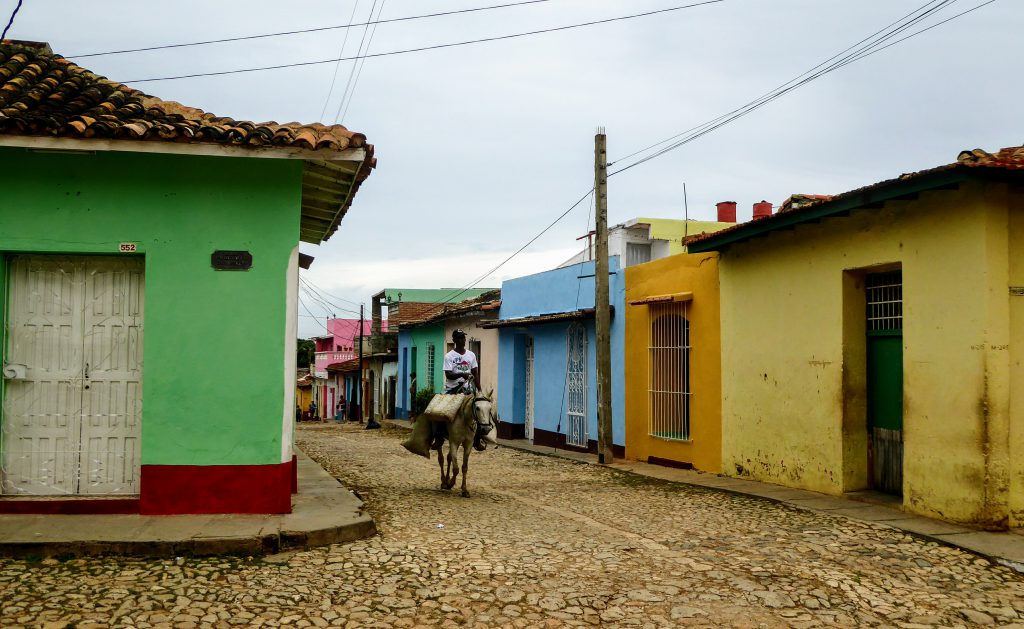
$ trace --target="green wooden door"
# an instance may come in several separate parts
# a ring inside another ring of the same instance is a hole
[[[903,472],[903,349],[902,326],[902,280],[900,271],[869,275],[866,282],[868,315],[867,348],[867,399],[869,443],[869,461],[874,489],[902,496]]]

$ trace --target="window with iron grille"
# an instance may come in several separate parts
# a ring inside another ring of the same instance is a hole
[[[427,382],[431,384],[434,380],[435,356],[435,345],[432,343],[427,343],[426,369],[427,371]]]
[[[690,389],[690,334],[685,301],[649,305],[650,326],[649,336],[649,436],[674,440],[690,440],[690,400],[692,393]]]
[[[866,280],[867,331],[894,330],[902,330],[902,270],[868,274]]]

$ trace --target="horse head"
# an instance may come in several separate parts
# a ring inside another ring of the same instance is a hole
[[[496,430],[498,422],[497,412],[494,407],[492,395],[493,395],[493,390],[486,395],[479,394],[474,398],[472,406],[473,415],[478,427],[484,428],[487,434],[484,440],[493,444],[497,444],[496,437]]]

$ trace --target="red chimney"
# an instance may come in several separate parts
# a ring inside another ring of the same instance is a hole
[[[733,201],[725,201],[716,204],[717,210],[717,218],[718,222],[736,223],[736,211],[737,203]]]
[[[761,202],[753,204],[753,220],[772,216],[772,203],[762,200]]]

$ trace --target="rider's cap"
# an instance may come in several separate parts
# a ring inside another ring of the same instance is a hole
[[[461,329],[455,329],[452,333],[452,338],[454,339],[460,337],[465,337],[466,333]]]

